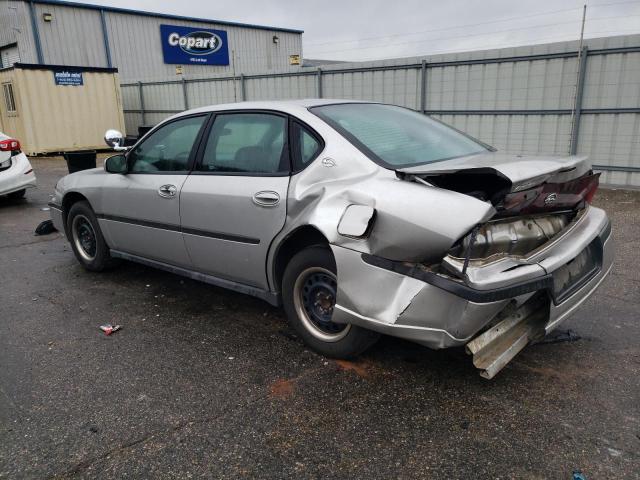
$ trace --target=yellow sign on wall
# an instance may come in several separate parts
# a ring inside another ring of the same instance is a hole
[[[290,55],[289,58],[290,65],[300,65],[300,55]]]

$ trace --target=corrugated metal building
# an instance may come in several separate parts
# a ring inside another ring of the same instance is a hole
[[[0,59],[4,68],[16,62],[40,64],[118,68],[121,82],[166,80],[184,77],[198,78],[237,73],[265,73],[273,71],[295,71],[301,67],[290,65],[291,57],[299,59],[302,55],[302,31],[290,29],[169,15],[55,0],[3,0],[0,4]],[[168,38],[161,31],[161,25],[167,25],[185,37],[203,38],[203,32],[213,31],[212,35],[217,37],[216,51],[194,50],[185,45],[173,45],[175,51],[167,56]],[[205,61],[210,57],[221,57],[211,61]]]

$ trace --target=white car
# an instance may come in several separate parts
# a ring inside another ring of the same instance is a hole
[[[27,188],[31,188],[36,186],[36,178],[31,165],[27,157],[21,150],[20,142],[0,132],[0,196],[6,195],[10,198],[15,199],[23,198]]]

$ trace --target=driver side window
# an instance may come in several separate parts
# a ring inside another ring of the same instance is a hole
[[[191,151],[198,134],[207,116],[197,116],[174,121],[159,128],[154,132],[129,154],[130,172],[135,173],[146,173],[187,171]]]

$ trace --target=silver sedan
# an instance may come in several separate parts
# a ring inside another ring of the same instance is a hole
[[[293,328],[314,350],[331,357],[352,357],[364,351],[382,334],[405,338],[432,348],[465,346],[483,377],[491,378],[526,345],[554,329],[593,293],[612,267],[611,225],[604,211],[589,205],[599,183],[586,158],[508,155],[424,115],[396,106],[351,101],[307,100],[218,105],[186,111],[162,122],[129,149],[123,148],[122,135],[110,130],[105,140],[120,153],[107,159],[103,168],[74,173],[59,180],[50,206],[54,225],[68,237],[78,261],[88,270],[101,271],[123,258],[258,297],[274,305],[282,305]]]

